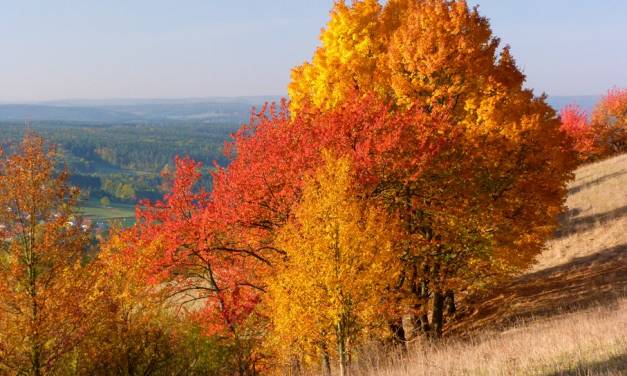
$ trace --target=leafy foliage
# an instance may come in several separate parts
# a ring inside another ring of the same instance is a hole
[[[561,110],[560,115],[562,123],[561,130],[566,133],[571,140],[574,150],[577,154],[580,161],[585,162],[594,158],[598,153],[595,140],[595,132],[588,120],[588,116],[580,107],[570,105]]]
[[[278,244],[286,251],[285,262],[278,267],[275,276],[269,281],[267,304],[273,330],[268,340],[282,356],[287,366],[294,357],[305,360],[325,359],[328,365],[330,355],[335,353],[341,368],[347,367],[351,352],[365,337],[377,335],[386,324],[381,315],[386,288],[392,283],[394,266],[399,261],[393,252],[392,245],[395,237],[394,220],[387,212],[355,196],[352,172],[348,159],[336,159],[328,153],[324,154],[325,163],[315,176],[306,180],[300,204],[295,210],[294,219],[282,228],[278,236]]]
[[[593,127],[597,135],[599,146],[602,154],[606,156],[624,153],[627,149],[627,89],[613,88],[607,94],[594,109],[592,116]]]
[[[81,263],[82,255],[89,245],[89,237],[73,214],[72,208],[78,193],[67,184],[67,173],[53,175],[55,150],[46,150],[42,139],[34,135],[26,135],[17,154],[0,156],[0,370],[17,374],[42,375],[56,370],[60,357],[72,350],[83,337],[89,325],[85,313],[89,309],[88,298],[88,281]]]
[[[455,141],[445,145],[419,176],[399,168],[394,172],[394,178],[383,176],[386,207],[399,211],[406,231],[398,251],[405,261],[402,289],[411,297],[408,307],[426,314],[429,310],[436,312],[436,336],[441,330],[440,305],[446,290],[462,292],[469,288],[477,288],[526,268],[531,264],[554,227],[556,216],[561,210],[574,160],[570,153],[569,142],[559,130],[559,121],[543,97],[535,98],[530,90],[523,88],[524,76],[517,68],[508,48],[499,49],[499,40],[492,35],[488,21],[463,1],[432,1],[392,0],[381,6],[377,1],[364,0],[336,4],[327,28],[321,33],[321,44],[311,61],[294,69],[289,91],[293,116],[310,111],[312,107],[324,111],[339,107],[353,96],[364,98],[374,94],[390,105],[389,111],[396,112],[419,109],[428,116],[443,114],[451,126],[447,134]],[[420,137],[406,142],[420,142]],[[433,298],[430,309],[426,303]]]
[[[92,278],[90,293],[91,320],[96,323],[90,330],[88,334],[64,360],[67,374],[89,375],[98,374],[109,375],[143,375],[147,374],[162,375],[182,374],[199,375],[220,375],[233,366],[230,362],[231,356],[230,349],[217,338],[206,336],[186,314],[178,309],[178,302],[168,287],[146,284],[146,271],[158,249],[158,243],[144,248],[141,254],[128,254],[128,240],[125,233],[114,232],[101,249],[95,260],[88,265]]]
[[[567,135],[580,162],[587,162],[625,152],[627,148],[627,89],[614,88],[596,105],[591,117],[577,106],[568,106],[561,111],[562,129]]]
[[[400,220],[392,246],[395,261],[382,279],[391,293],[385,305],[386,313],[397,319],[408,314],[420,320],[422,330],[437,337],[442,333],[444,296],[448,297],[485,287],[529,267],[552,232],[566,192],[565,184],[575,163],[567,140],[551,107],[522,86],[524,79],[506,47],[497,55],[499,40],[492,36],[487,20],[460,1],[391,1],[384,5],[367,0],[337,4],[312,61],[294,70],[290,93],[292,102],[261,109],[235,136],[227,151],[232,159],[228,167],[215,166],[211,195],[194,189],[200,167],[189,161],[179,165],[171,195],[140,212],[139,238],[163,241],[163,256],[158,258],[158,274],[184,291],[191,290],[205,302],[198,315],[217,332],[225,331],[238,340],[241,332],[250,334],[249,319],[257,316],[256,305],[274,285],[287,318],[271,318],[279,329],[294,325],[300,308],[287,306],[290,295],[298,302],[297,288],[278,288],[282,273],[303,273],[291,261],[307,256],[315,237],[324,249],[325,236],[299,232],[309,228],[301,222],[309,194],[303,182],[325,166],[322,149],[352,165],[353,196],[366,198],[377,210]],[[316,341],[320,344],[320,330],[311,319],[303,320],[303,342],[288,340],[313,355]],[[285,238],[302,240],[302,247]],[[401,339],[416,335],[410,329]],[[317,203],[327,202],[321,195]],[[308,213],[315,218],[314,207]]]

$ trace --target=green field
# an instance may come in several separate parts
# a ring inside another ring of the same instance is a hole
[[[101,205],[98,201],[90,200],[79,205],[78,211],[81,215],[92,220],[96,223],[105,223],[118,222],[125,226],[134,224],[135,215],[135,209],[134,205],[113,203],[105,207]]]

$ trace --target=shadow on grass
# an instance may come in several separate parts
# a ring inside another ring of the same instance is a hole
[[[581,184],[571,188],[567,191],[571,195],[600,184],[605,181],[627,174],[627,170],[622,170],[602,176],[594,180],[587,182]]]
[[[627,206],[624,206],[607,212],[581,217],[574,217],[581,211],[578,209],[572,209],[566,212],[560,219],[560,229],[556,230],[555,237],[560,238],[579,232],[585,231],[594,227],[596,227],[601,223],[620,218],[627,215]]]
[[[463,305],[473,307],[472,311],[461,312],[456,321],[452,322],[447,331],[452,334],[468,332],[488,328],[502,328],[537,317],[547,317],[566,312],[576,311],[600,304],[607,306],[615,305],[618,299],[627,296],[627,243],[622,245],[605,249],[593,255],[577,258],[568,263],[521,276],[510,283],[488,294],[468,298]]]
[[[547,374],[547,376],[571,376],[594,375],[618,375],[627,373],[627,354],[619,354],[607,360],[580,364],[574,369],[563,370],[553,373]]]

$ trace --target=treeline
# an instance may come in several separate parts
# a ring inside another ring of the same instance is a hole
[[[238,126],[233,124],[210,124],[182,122],[175,122],[140,124],[103,124],[60,122],[36,122],[26,125],[21,123],[5,122],[0,124],[2,134],[0,141],[6,148],[13,144],[18,144],[27,129],[35,131],[59,148],[58,159],[59,169],[66,165],[72,173],[72,181],[82,188],[83,195],[98,199],[105,196],[120,202],[135,202],[135,198],[146,199],[154,199],[165,192],[159,189],[160,172],[164,169],[173,168],[172,161],[175,155],[188,155],[211,166],[213,162],[226,163],[226,159],[223,154],[223,143]]]
[[[224,141],[239,126],[235,124],[200,124],[177,122],[158,124],[105,124],[50,122],[36,122],[28,124],[4,122],[0,126],[2,130],[2,143],[15,142],[19,143],[26,129],[31,129],[61,148],[74,173],[96,173],[106,169],[151,172],[159,172],[166,164],[170,163],[175,155],[187,155],[210,164],[214,160],[225,161],[222,151]]]
[[[76,196],[64,173],[56,177],[51,167],[55,158],[37,137],[26,137],[18,153],[0,159],[0,256],[0,369],[11,374],[231,374],[235,375],[329,373],[349,374],[363,347],[401,346],[419,339],[439,341],[470,294],[504,282],[531,266],[554,231],[574,168],[580,163],[576,142],[553,109],[523,86],[524,78],[507,48],[500,48],[487,20],[463,1],[365,0],[351,3],[337,2],[313,59],[293,70],[288,102],[266,106],[235,134],[226,151],[230,162],[211,171],[211,188],[201,183],[207,167],[191,158],[177,157],[172,172],[166,171],[163,199],[138,206],[136,224],[97,242],[97,252],[86,252],[94,243],[72,212]],[[626,129],[625,101],[609,110],[607,129]]]
[[[163,194],[161,183],[162,179],[157,173],[152,174],[140,173],[142,174],[122,173],[110,173],[102,176],[86,175],[70,175],[70,182],[81,189],[81,200],[98,199],[106,197],[111,200],[126,203],[134,203],[138,200],[145,199],[149,199],[153,200],[159,197]]]

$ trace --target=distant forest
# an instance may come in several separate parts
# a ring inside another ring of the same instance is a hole
[[[165,121],[147,123],[109,124],[57,121],[35,122],[31,123],[0,121],[0,144],[11,149],[11,145],[19,144],[25,131],[29,129],[38,133],[57,146],[61,156],[58,161],[60,169],[66,165],[71,174],[71,182],[81,188],[82,199],[99,199],[106,197],[114,202],[132,203],[139,199],[156,199],[163,194],[160,174],[173,168],[173,160],[176,155],[189,156],[211,168],[214,160],[221,164],[227,163],[223,153],[224,141],[241,125],[235,122],[227,124],[199,122]],[[207,175],[202,184],[210,185],[210,179]]]

